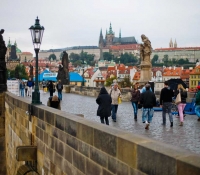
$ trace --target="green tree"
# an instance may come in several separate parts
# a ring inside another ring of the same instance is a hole
[[[106,86],[108,86],[106,87],[111,86],[111,84],[112,84],[114,79],[116,79],[115,75],[114,77],[111,77],[110,79],[110,77],[106,79],[105,87]]]
[[[54,54],[50,54],[48,58],[51,62],[52,58],[54,60],[56,60],[56,55]]]
[[[164,55],[163,61],[165,65],[166,64],[167,64],[169,57],[168,59],[168,55]]]
[[[14,71],[14,77],[13,74],[12,70],[10,73],[10,77],[12,78],[16,77],[14,78],[23,79],[28,79],[28,76],[25,69],[25,66],[21,64],[17,65]]]
[[[114,55],[113,57],[112,53],[108,52],[103,52],[103,56],[104,60],[112,61],[110,60],[114,59]]]
[[[156,64],[158,60],[159,56],[157,54],[155,55],[154,55],[151,61],[152,65]]]
[[[124,78],[120,83],[120,85],[122,88],[127,87],[131,87],[130,77],[128,76]]]

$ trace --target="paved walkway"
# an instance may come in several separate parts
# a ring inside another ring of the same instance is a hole
[[[137,123],[134,121],[133,110],[132,106],[130,102],[122,102],[118,108],[117,118],[117,122],[113,122],[109,116],[110,126],[117,127],[132,133],[141,134],[147,137],[152,139],[159,140],[166,143],[182,147],[193,152],[200,154],[200,122],[197,121],[197,115],[188,115],[185,117],[184,126],[179,126],[179,119],[174,116],[174,127],[170,128],[169,118],[167,118],[167,122],[165,127],[161,126],[162,120],[162,112],[155,112],[152,123],[149,130],[144,130],[145,124],[142,123],[141,116],[141,110],[139,110],[138,119]],[[61,102],[61,110],[77,114],[83,114],[86,119],[92,120],[100,123],[100,120],[96,113],[98,105],[96,103],[96,98],[92,97],[84,96],[73,94],[67,94],[63,93],[63,99]],[[42,103],[46,105],[48,97],[49,97],[49,93],[43,93],[41,90],[41,99]]]

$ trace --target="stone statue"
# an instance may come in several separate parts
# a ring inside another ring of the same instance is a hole
[[[29,69],[30,67],[29,71],[29,75],[31,78],[32,81],[33,79],[33,67],[30,63]]]
[[[4,29],[1,29],[0,32],[0,59],[4,59],[5,61],[5,56],[7,49],[5,45],[5,42],[4,42],[2,34],[4,33]]]
[[[143,34],[142,33],[141,38],[143,42],[143,44],[140,44],[140,52],[141,62],[150,63],[151,63],[150,60],[150,56],[152,52],[152,49],[150,40]]]
[[[146,82],[151,81],[151,71],[152,65],[150,60],[150,56],[152,52],[152,49],[150,40],[143,34],[142,33],[141,37],[143,44],[140,44],[140,55],[141,61],[140,68],[141,66],[140,79],[141,84],[142,82]]]
[[[69,62],[68,55],[66,51],[63,52],[62,61],[62,65],[63,66],[59,65],[58,75],[57,76],[57,80],[61,80],[61,83],[64,85],[69,85],[70,81],[69,76],[69,70],[68,66]]]
[[[5,57],[7,49],[5,45],[5,42],[4,42],[2,34],[4,33],[4,29],[1,29],[0,32],[0,92],[3,92],[7,90],[6,79],[6,66]]]

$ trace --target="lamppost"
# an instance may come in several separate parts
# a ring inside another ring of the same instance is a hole
[[[33,45],[34,45],[34,49],[36,54],[36,58],[35,73],[35,88],[33,93],[32,94],[32,104],[43,104],[40,101],[40,93],[38,83],[38,55],[40,48],[40,47],[42,40],[44,29],[44,27],[40,25],[38,17],[37,18],[35,21],[35,24],[29,28],[31,32]]]

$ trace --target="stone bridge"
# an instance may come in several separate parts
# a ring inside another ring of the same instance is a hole
[[[137,123],[133,121],[132,109],[129,102],[123,102],[119,109],[117,123],[110,122],[110,126],[100,124],[99,119],[96,115],[97,106],[95,103],[95,98],[71,94],[64,94],[62,105],[62,111],[50,108],[44,105],[31,105],[30,99],[18,97],[7,92],[1,94],[0,98],[1,102],[1,123],[0,127],[1,131],[0,154],[1,158],[0,163],[1,167],[0,174],[7,174],[11,175],[20,174],[19,170],[23,168],[32,166],[40,174],[71,175],[146,175],[196,175],[200,174],[200,155],[197,149],[184,150],[184,144],[188,142],[182,142],[184,134],[197,140],[197,147],[199,143],[199,130],[197,129],[192,133],[192,127],[198,128],[199,126],[194,116],[187,116],[184,127],[178,127],[178,121],[175,121],[175,125],[173,129],[168,126],[164,128],[160,126],[161,115],[158,112],[153,119],[153,122],[149,131],[145,131],[142,123],[138,119]],[[18,150],[18,146],[31,146],[37,152],[31,151],[34,155],[30,155],[26,152],[20,154]],[[41,92],[41,100],[45,105],[49,94]],[[30,157],[25,161],[17,161],[27,153]],[[74,114],[84,114],[84,118],[76,115]],[[31,164],[30,159],[32,162],[35,158],[35,164]],[[5,104],[5,111],[2,105],[3,101]],[[171,143],[166,140],[176,140]],[[159,140],[166,141],[166,143],[160,142]],[[5,141],[5,146],[2,142]],[[5,118],[5,125],[3,123]],[[178,143],[173,145],[176,141]]]

